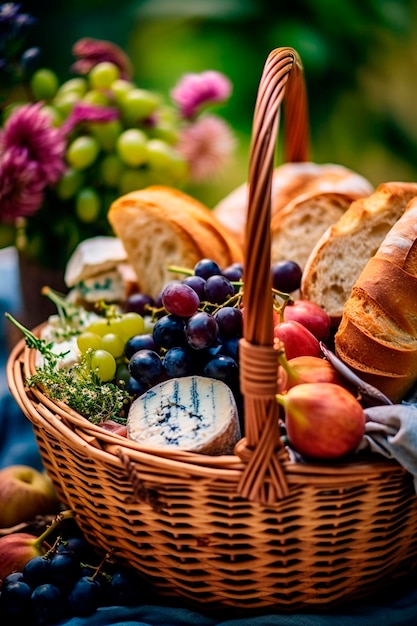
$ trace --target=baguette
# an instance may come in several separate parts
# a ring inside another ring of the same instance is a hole
[[[369,260],[353,286],[352,291],[344,307],[341,322],[335,336],[335,353],[365,380],[378,388],[394,402],[400,402],[417,381],[417,196],[408,203],[405,212],[388,232],[374,256]]]
[[[192,269],[201,258],[211,258],[223,268],[234,262],[243,261],[243,252],[241,247],[208,208],[190,196],[173,188],[156,185],[132,192],[120,197],[111,204],[108,214],[108,219],[116,236],[122,241],[128,260],[136,275],[139,290],[153,297],[157,297],[164,285],[171,280],[184,277],[179,273],[171,271],[169,266],[177,266]]]
[[[354,199],[368,195],[373,191],[372,184],[363,177],[342,165],[332,164],[318,164],[310,162],[288,163],[278,166],[273,173],[271,191],[271,216],[272,262],[283,260],[294,260],[303,267],[307,254],[321,233],[346,210]],[[217,218],[235,237],[243,245],[247,212],[247,200],[248,188],[246,183],[233,191],[216,205],[213,210]]]
[[[302,298],[313,301],[320,306],[329,314],[332,324],[335,328],[340,322],[344,306],[349,297],[353,285],[368,261],[374,255],[388,232],[405,211],[407,204],[417,193],[417,183],[390,182],[381,184],[371,195],[352,202],[349,208],[334,225],[330,226],[322,235],[311,252],[304,268],[300,293]]]

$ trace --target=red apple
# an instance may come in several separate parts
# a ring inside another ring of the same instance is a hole
[[[322,382],[324,383],[307,383],[297,385],[284,394],[277,394],[277,401],[284,407],[285,415],[285,423],[290,447],[306,458],[319,460],[340,458],[355,450],[363,436],[365,428],[365,416],[363,408],[359,402],[348,390],[338,384]]]
[[[319,340],[325,342],[329,337],[331,325],[328,313],[318,305],[310,301],[301,299],[294,301],[294,304],[289,303],[284,307],[283,314],[283,321],[287,321],[292,320],[297,321],[303,325]]]
[[[278,389],[281,393],[288,390],[296,385],[306,383],[315,383],[328,382],[345,386],[343,378],[327,360],[320,357],[305,355],[297,357],[287,360],[284,353],[280,355],[279,362],[283,371],[279,377]]]
[[[308,355],[318,357],[322,356],[319,340],[304,326],[300,323],[296,321],[291,320],[286,322],[281,322],[275,325],[274,330],[274,343],[279,346],[279,342],[282,342],[287,360],[300,356]]]
[[[45,473],[26,465],[11,465],[0,469],[0,527],[7,528],[23,522],[32,520],[35,516],[59,512],[59,501],[51,481]]]

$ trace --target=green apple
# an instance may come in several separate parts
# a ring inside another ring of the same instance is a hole
[[[30,521],[38,515],[56,513],[59,508],[59,500],[52,483],[47,474],[27,465],[11,465],[0,469],[0,528],[7,528],[26,521]]]

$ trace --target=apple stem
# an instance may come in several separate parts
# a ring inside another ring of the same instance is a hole
[[[34,546],[40,548],[47,538],[64,520],[74,518],[75,514],[70,510],[66,510],[57,515],[56,517],[43,533],[37,537],[37,538],[34,542]]]

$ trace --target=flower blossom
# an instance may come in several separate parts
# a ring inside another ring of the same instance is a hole
[[[75,126],[84,121],[91,122],[108,122],[119,118],[118,113],[116,109],[108,107],[98,106],[86,103],[80,101],[75,104],[71,112],[67,118],[63,123],[61,127],[61,132],[65,135],[72,131]]]
[[[66,144],[60,130],[51,126],[49,115],[41,111],[42,102],[27,104],[17,107],[6,121],[0,141],[0,154],[12,150],[20,150],[24,156],[28,165],[35,164],[39,178],[44,186],[56,183],[65,169],[64,159]]]
[[[28,161],[25,151],[19,148],[11,148],[4,152],[0,157],[0,220],[7,222],[12,222],[18,217],[25,217],[33,215],[40,207],[43,201],[44,195],[44,182],[39,175],[37,163],[33,161]]]
[[[231,83],[227,77],[217,71],[209,70],[199,74],[195,73],[188,73],[184,75],[173,89],[170,94],[173,101],[178,107],[183,117],[187,119],[194,117],[199,108],[205,104],[220,102],[224,101],[230,96],[232,89]]]
[[[213,115],[206,115],[181,130],[177,148],[189,164],[191,178],[195,182],[200,182],[220,172],[225,166],[231,153],[235,146],[235,138],[228,124],[222,119]]]
[[[108,41],[85,37],[77,41],[72,48],[72,52],[76,60],[70,69],[75,73],[84,74],[88,74],[93,67],[99,63],[104,61],[113,63],[119,68],[121,77],[125,79],[131,79],[133,72],[131,62],[127,55],[115,44]]]

